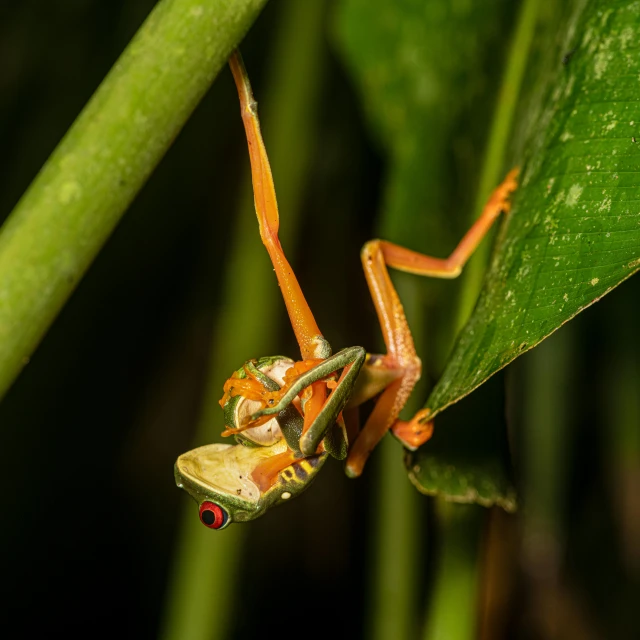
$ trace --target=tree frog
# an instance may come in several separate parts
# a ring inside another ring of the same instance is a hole
[[[335,354],[321,333],[278,238],[279,218],[273,181],[249,80],[238,50],[228,61],[237,86],[250,156],[256,211],[261,239],[270,256],[301,353],[301,361],[277,356],[248,361],[227,380],[221,401],[227,429],[222,434],[236,436],[236,445],[210,444],[180,455],[175,466],[176,483],[197,501],[201,521],[209,528],[222,529],[231,523],[251,520],[302,492],[316,476],[329,455],[345,461],[345,471],[350,478],[359,476],[371,451],[389,430],[406,448],[414,450],[429,440],[434,426],[427,409],[420,410],[409,422],[398,417],[421,374],[421,366],[401,302],[388,273],[387,266],[418,275],[454,279],[498,216],[510,211],[510,198],[517,185],[517,169],[512,170],[492,194],[480,216],[447,259],[430,257],[380,239],[367,242],[361,252],[362,264],[388,352],[381,355],[368,354],[362,346],[348,347]],[[358,406],[370,398],[376,402],[362,429],[359,423]]]

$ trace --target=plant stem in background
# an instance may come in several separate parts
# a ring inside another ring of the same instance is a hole
[[[376,640],[392,639],[397,640],[408,640],[415,637],[417,586],[422,567],[420,549],[424,547],[424,539],[419,535],[420,505],[422,498],[409,482],[402,460],[402,447],[389,436],[380,443],[379,463],[381,467],[376,479],[371,517],[371,529],[375,534],[375,543],[373,548],[374,568],[372,598],[368,609],[372,614],[367,622],[369,630],[367,637]]]
[[[504,167],[506,151],[509,145],[509,136],[511,132],[521,87],[525,72],[530,49],[537,22],[540,0],[523,0],[510,48],[489,134],[478,187],[475,205],[470,222],[477,218],[492,191],[504,177],[503,173],[511,167]],[[491,244],[485,239],[470,259],[462,274],[463,282],[454,329],[456,335],[469,318],[477,300],[488,261]]]
[[[129,205],[166,151],[210,85],[232,50],[242,38],[267,0],[162,0],[154,9],[14,209],[0,233],[0,397],[4,394],[27,362],[40,340]]]
[[[486,519],[486,510],[476,505],[460,505],[446,502],[442,499],[436,499],[435,503],[439,526],[440,544],[438,558],[438,576],[427,611],[423,639],[428,640],[467,640],[476,637],[478,617],[477,605],[478,599],[478,554],[480,547],[482,529]]]
[[[528,355],[525,371],[524,420],[522,427],[522,502],[528,506],[523,515],[523,556],[524,566],[533,587],[533,599],[530,604],[532,619],[537,620],[539,635],[548,636],[551,629],[557,629],[558,615],[562,613],[563,598],[561,593],[560,574],[564,543],[564,524],[562,519],[566,509],[566,479],[570,474],[568,467],[571,407],[571,372],[576,365],[573,361],[574,345],[572,324],[553,335],[544,343]]]
[[[295,252],[294,242],[301,222],[301,198],[308,176],[314,141],[316,108],[322,80],[322,53],[325,3],[321,0],[288,0],[282,4],[282,19],[277,33],[265,84],[267,89],[262,127],[276,184],[280,211],[284,212],[280,236],[289,256]],[[196,446],[212,441],[221,430],[222,416],[218,402],[225,379],[246,360],[275,350],[279,315],[284,306],[267,254],[260,242],[247,156],[247,168],[222,300],[211,352],[207,388],[195,441]],[[236,525],[225,531],[215,533],[201,526],[193,503],[186,505],[176,552],[162,635],[165,640],[208,640],[227,637],[237,596],[240,550],[247,531],[246,525]],[[238,115],[238,131],[243,128]]]
[[[605,450],[607,471],[609,475],[611,494],[610,498],[615,510],[620,551],[626,573],[632,580],[640,578],[640,473],[640,395],[638,391],[640,384],[640,351],[637,338],[637,316],[631,303],[634,291],[628,289],[626,297],[617,296],[615,311],[608,316],[611,320],[607,364],[605,368],[607,384],[605,388],[606,396],[605,412],[601,419],[602,425],[607,425],[608,445]],[[626,286],[635,286],[638,292],[637,282]]]

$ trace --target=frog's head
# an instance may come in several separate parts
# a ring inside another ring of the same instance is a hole
[[[280,472],[275,483],[263,492],[252,478],[252,473],[256,466],[270,457],[284,453],[288,448],[282,437],[276,444],[269,446],[256,446],[212,444],[197,448],[180,456],[175,465],[175,478],[177,486],[187,491],[195,500],[198,505],[200,518],[204,525],[213,529],[222,529],[232,522],[242,522],[254,519],[264,514],[270,507],[285,503],[302,492],[311,482],[326,460],[327,453],[297,460]]]

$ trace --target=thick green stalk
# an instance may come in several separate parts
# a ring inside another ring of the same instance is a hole
[[[477,218],[492,191],[503,178],[505,158],[520,91],[536,26],[540,4],[540,0],[524,0],[522,4],[513,36],[488,138],[473,214],[473,221]],[[485,241],[478,248],[465,268],[456,321],[455,328],[456,335],[469,318],[477,300],[489,257],[490,243]]]
[[[301,222],[301,201],[314,145],[313,137],[317,100],[322,80],[322,47],[324,0],[287,0],[282,7],[282,19],[277,33],[265,84],[268,90],[264,103],[262,126],[276,185],[281,216],[281,239],[288,256],[292,258],[293,242]],[[198,446],[212,440],[222,431],[222,415],[218,403],[225,379],[247,359],[277,352],[277,327],[284,305],[266,252],[260,243],[247,157],[247,169],[222,299],[221,310],[213,340],[206,394],[195,439]],[[170,585],[162,636],[165,640],[213,640],[227,637],[233,611],[233,603],[242,599],[236,593],[241,546],[250,525],[234,525],[222,532],[212,532],[200,524],[194,504],[190,502],[186,506],[174,561],[173,578]],[[238,112],[238,131],[243,129]]]
[[[152,12],[37,176],[8,219],[0,234],[0,397],[4,394],[27,362],[40,340],[127,208],[184,124],[235,47],[258,15],[267,0],[161,0]]]

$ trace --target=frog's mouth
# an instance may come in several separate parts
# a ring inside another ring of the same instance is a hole
[[[212,493],[222,496],[228,496],[233,502],[257,504],[261,497],[261,491],[251,477],[252,472],[260,462],[285,451],[288,445],[282,440],[274,445],[267,447],[248,447],[240,445],[212,444],[200,447],[183,454],[177,459],[175,467],[176,485],[188,491],[199,503],[204,498],[210,497]]]

